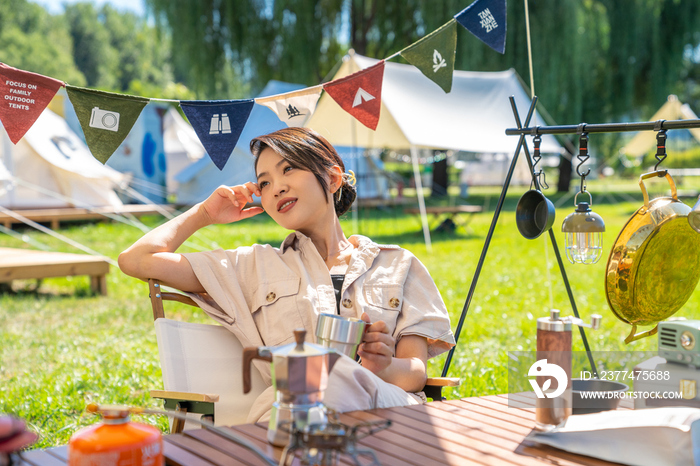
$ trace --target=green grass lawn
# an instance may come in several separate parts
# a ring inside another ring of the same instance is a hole
[[[34,282],[14,283],[12,291],[0,293],[0,411],[22,416],[41,437],[36,447],[64,444],[78,427],[96,422],[94,417],[82,413],[88,401],[154,406],[160,405],[147,394],[150,389],[162,387],[155,336],[146,285],[113,268],[108,276],[109,297],[91,295],[87,277],[46,279],[36,291]],[[512,187],[498,223],[449,373],[462,379],[462,386],[446,395],[451,398],[507,392],[507,350],[535,350],[536,319],[546,315],[551,307],[562,309],[562,316],[572,313],[551,245],[544,237],[531,241],[520,237],[515,224],[514,205],[527,187]],[[393,209],[362,211],[356,223],[349,214],[342,222],[347,234],[361,233],[381,243],[396,243],[412,251],[426,264],[443,295],[455,329],[489,228],[500,190],[472,188],[469,203],[488,206],[485,212],[475,216],[468,231],[433,235],[433,252],[428,254],[417,218]],[[604,240],[606,252],[600,263],[590,266],[565,264],[581,316],[587,321],[592,313],[603,314],[603,328],[588,333],[593,351],[656,350],[655,336],[625,346],[623,341],[630,329],[609,311],[604,294],[603,274],[609,249],[628,217],[641,205],[641,192],[629,182],[625,189],[613,189],[599,182],[590,188],[597,202],[593,209],[604,217],[607,228]],[[211,247],[214,241],[226,249],[259,242],[278,245],[287,233],[263,215],[234,225],[209,227],[194,239],[195,247]],[[138,228],[118,223],[83,223],[66,225],[60,232],[112,258],[143,234]],[[70,246],[29,228],[19,231],[57,251],[79,252]],[[563,237],[559,230],[564,216],[573,211],[573,198],[558,207],[554,230],[563,256]],[[174,318],[206,322],[207,316],[176,303]],[[697,292],[677,315],[695,318],[699,298]],[[1,234],[0,247],[28,247],[19,239]],[[429,375],[439,376],[445,356],[430,360]],[[168,428],[166,418],[146,417],[140,420]],[[152,228],[163,220],[154,217],[142,219]],[[574,332],[574,349],[583,350],[580,338]],[[562,196],[548,194],[557,203]],[[194,247],[183,247],[181,251],[195,251]],[[691,206],[695,199],[685,199]]]

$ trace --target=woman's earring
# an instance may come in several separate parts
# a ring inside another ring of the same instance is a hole
[[[336,200],[340,201],[342,197],[342,185],[337,191],[338,195],[338,199]]]

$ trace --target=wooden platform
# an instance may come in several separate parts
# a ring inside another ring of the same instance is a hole
[[[94,208],[89,210],[84,208],[63,208],[41,209],[14,210],[15,213],[38,223],[50,223],[50,228],[54,230],[59,229],[61,221],[89,220],[94,219],[106,219],[105,214],[120,215],[130,214],[135,216],[152,215],[157,215],[161,213],[153,205],[137,204],[122,205],[124,206],[112,207],[113,206]],[[20,224],[21,222],[9,215],[0,212],[0,223],[7,228],[12,228],[12,224]],[[175,210],[173,206],[163,205],[157,208],[171,212]]]
[[[10,248],[0,248],[0,283],[10,282],[21,279],[37,279],[81,275],[90,275],[92,290],[103,295],[107,294],[106,274],[109,273],[109,263],[100,257],[81,254],[36,251]]]

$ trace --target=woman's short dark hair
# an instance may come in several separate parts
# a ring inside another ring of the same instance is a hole
[[[255,157],[255,169],[257,174],[257,165],[261,152],[268,147],[288,162],[292,167],[312,172],[325,192],[330,191],[326,178],[331,172],[331,168],[337,164],[345,174],[344,163],[332,145],[323,137],[311,129],[299,127],[288,127],[269,134],[260,136],[251,140],[250,147],[251,152]],[[356,189],[343,177],[340,197],[333,195],[335,212],[339,217],[349,210],[356,197]]]

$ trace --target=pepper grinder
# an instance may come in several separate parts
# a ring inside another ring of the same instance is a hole
[[[566,420],[572,413],[572,389],[571,385],[572,357],[572,325],[599,329],[602,316],[594,313],[591,317],[591,325],[584,323],[581,319],[569,316],[560,319],[560,310],[552,309],[549,317],[537,318],[537,361],[530,369],[528,376],[536,376],[536,380],[531,382],[536,390],[536,429],[542,431],[548,431],[564,424]],[[548,390],[552,383],[552,376],[557,380],[555,389]],[[558,384],[566,383],[565,387]]]

